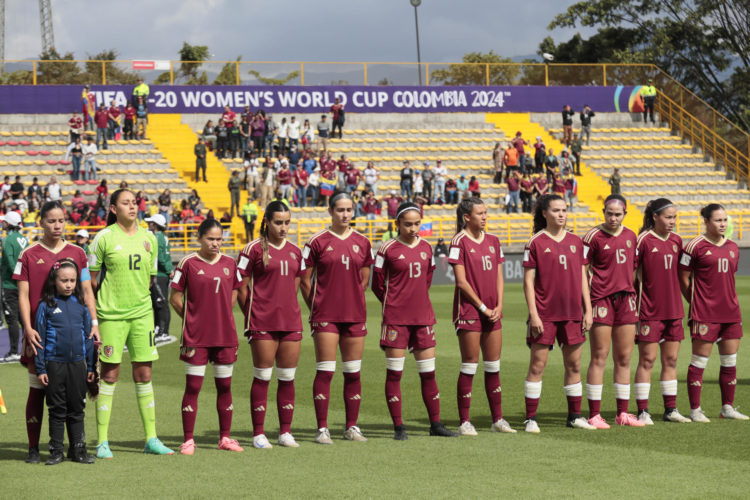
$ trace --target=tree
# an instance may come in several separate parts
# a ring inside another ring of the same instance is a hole
[[[183,41],[183,45],[178,53],[181,63],[178,72],[178,78],[183,77],[187,85],[206,85],[209,81],[205,71],[199,72],[201,66],[210,56],[210,54],[208,46],[191,45]]]
[[[231,62],[224,64],[220,72],[217,77],[212,84],[219,85],[237,85],[237,63],[241,60],[241,56],[237,56],[236,63]]]
[[[37,67],[37,84],[80,84],[88,82],[88,77],[82,72],[74,60],[74,56],[71,51],[61,56],[53,47],[49,50],[41,53],[39,57],[40,60]]]
[[[290,81],[297,78],[299,76],[300,72],[297,70],[291,72],[284,77],[278,78],[273,78],[265,77],[261,76],[259,72],[255,70],[249,70],[248,73],[252,75],[260,82],[266,85],[284,85]]]
[[[512,85],[516,82],[521,69],[515,65],[503,65],[511,62],[510,58],[504,58],[492,51],[486,54],[478,52],[467,53],[463,57],[463,62],[472,64],[451,64],[444,68],[434,70],[430,75],[430,83],[441,83],[445,85],[485,85],[487,81],[487,72],[489,63],[489,85]]]
[[[88,60],[85,64],[86,71],[89,75],[90,82],[102,82],[102,61],[116,61],[119,55],[117,51],[113,49],[100,51],[96,54],[88,56]],[[139,76],[132,72],[119,68],[112,62],[105,62],[105,71],[107,84],[122,84],[133,85],[137,84]]]
[[[654,0],[648,3],[641,0],[589,0],[576,3],[554,18],[548,28],[584,26],[598,28],[598,33],[588,41],[571,40],[555,47],[551,40],[545,40],[539,49],[555,54],[556,61],[570,58],[570,62],[647,62],[657,65],[746,130],[750,131],[750,23],[750,2],[727,0]],[[606,42],[603,47],[597,47],[596,42]]]
[[[0,85],[27,85],[33,83],[33,76],[32,71],[28,70],[17,70],[9,73],[7,72],[0,73]]]

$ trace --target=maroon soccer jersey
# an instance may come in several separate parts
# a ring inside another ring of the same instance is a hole
[[[670,233],[665,240],[652,231],[648,231],[638,235],[636,255],[639,303],[639,320],[661,320],[680,319],[684,317],[684,313],[679,283],[677,267],[681,254],[682,240],[676,233]]]
[[[435,266],[432,249],[428,242],[420,238],[413,246],[409,246],[397,239],[393,239],[383,244],[376,256],[373,272],[372,287],[373,291],[383,305],[383,323],[389,325],[416,325],[425,326],[434,325],[436,321],[429,295],[429,291]]]
[[[592,302],[619,292],[633,293],[635,291],[633,283],[633,275],[636,265],[635,257],[637,240],[634,231],[622,226],[617,234],[610,233],[601,225],[590,230],[583,238],[584,248],[584,256],[590,264],[590,290]]]
[[[351,229],[347,236],[342,238],[329,230],[323,230],[313,236],[303,249],[303,257],[308,268],[315,268],[313,288],[313,302],[309,321],[320,322],[362,323],[367,321],[364,293],[361,282],[360,269],[371,265],[373,261],[370,242],[367,238]]]
[[[241,279],[234,260],[226,255],[220,255],[212,262],[206,261],[195,252],[183,258],[178,265],[171,283],[173,289],[184,292],[184,306],[182,346],[191,347],[238,347],[238,341],[232,308],[232,292],[241,286]]]
[[[245,246],[239,256],[238,267],[241,276],[250,278],[248,285],[248,298],[245,308],[245,331],[270,331],[301,332],[302,328],[300,307],[298,301],[295,280],[303,275],[306,268],[300,249],[295,245],[285,240],[278,248],[269,243],[268,248],[268,264],[264,267],[261,240],[257,239]]]
[[[581,321],[583,316],[582,282],[583,276],[583,265],[587,264],[581,238],[567,231],[563,232],[560,239],[556,240],[545,229],[533,235],[527,244],[524,252],[523,267],[535,269],[534,293],[536,306],[539,317],[544,321]]]
[[[71,259],[78,265],[81,282],[90,280],[87,257],[81,248],[73,244],[65,242],[61,249],[55,253],[38,241],[22,251],[16,264],[12,278],[15,280],[28,282],[31,313],[31,319],[33,323],[41,297],[42,288],[54,263],[59,260],[67,258]]]
[[[461,265],[465,268],[466,280],[485,306],[492,310],[498,306],[498,292],[497,288],[498,270],[505,260],[501,246],[497,237],[487,233],[482,234],[481,240],[475,240],[464,230],[455,235],[451,242],[448,261],[452,265]],[[480,313],[473,303],[465,298],[457,285],[454,292],[453,319],[454,323],[459,320],[475,320],[480,318]]]
[[[700,322],[709,323],[741,323],[741,312],[735,285],[735,274],[738,268],[739,256],[738,246],[732,240],[724,239],[718,244],[713,243],[702,235],[693,239],[687,244],[681,257],[679,265],[680,269],[691,271],[692,283],[692,294],[690,302],[690,319]]]

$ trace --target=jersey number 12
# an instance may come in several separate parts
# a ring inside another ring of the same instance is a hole
[[[129,256],[129,270],[140,270],[140,266],[141,256],[140,254],[132,254],[130,255]]]

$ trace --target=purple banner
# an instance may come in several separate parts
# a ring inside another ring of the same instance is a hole
[[[535,86],[444,86],[438,87],[390,86],[184,86],[152,85],[148,101],[149,113],[217,113],[226,106],[236,110],[249,106],[252,110],[261,109],[275,113],[316,113],[327,112],[338,97],[345,106],[346,112],[388,113],[433,112],[549,112],[560,111],[565,103],[577,110],[587,103],[597,112],[615,112],[633,110],[640,87],[562,86],[553,87]],[[20,86],[2,85],[0,89],[0,114],[65,114],[81,109],[82,87],[58,85]],[[90,90],[98,104],[113,101],[123,107],[131,97],[133,87],[121,85],[93,85]]]

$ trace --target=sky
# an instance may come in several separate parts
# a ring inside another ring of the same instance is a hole
[[[317,0],[305,2],[297,0],[52,0],[54,40],[59,53],[73,52],[78,60],[105,49],[116,49],[121,59],[177,59],[177,53],[184,41],[194,45],[208,45],[214,60],[234,60],[239,54],[246,61],[417,61],[414,10],[408,0]],[[465,53],[494,51],[505,57],[533,56],[543,38],[551,35],[557,42],[567,40],[579,29],[547,31],[546,27],[555,15],[574,2],[570,0],[424,0],[418,10],[422,62],[458,62]],[[30,0],[6,0],[5,59],[36,58],[41,51],[38,2]],[[584,37],[590,36],[592,30],[579,30]]]

